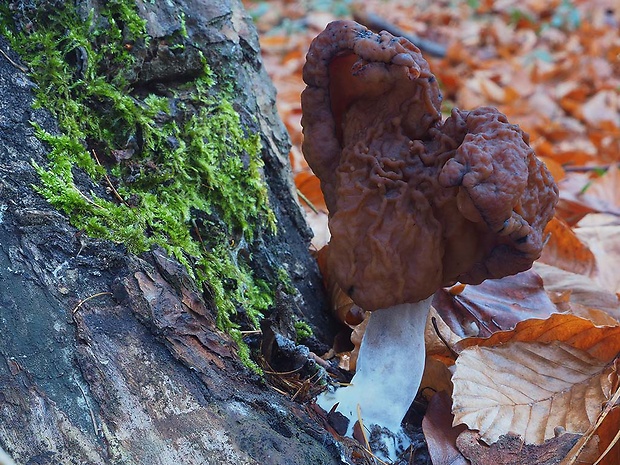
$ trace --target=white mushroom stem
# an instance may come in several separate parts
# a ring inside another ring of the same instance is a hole
[[[337,402],[336,410],[345,416],[350,420],[347,434],[351,436],[354,423],[358,420],[358,405],[364,426],[377,425],[388,429],[393,432],[399,431],[401,422],[414,399],[420,385],[425,363],[425,350],[424,333],[432,297],[416,303],[397,305],[393,307],[372,312],[361,344],[357,364],[357,369],[350,385],[330,392],[325,392],[317,398],[317,403],[328,413]]]

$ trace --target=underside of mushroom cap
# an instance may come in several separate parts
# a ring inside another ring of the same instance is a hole
[[[528,269],[541,252],[543,242],[542,231],[553,215],[558,193],[552,177],[528,145],[528,137],[494,108],[485,107],[470,111],[453,110],[451,117],[442,123],[439,110],[441,97],[437,83],[420,51],[405,39],[392,37],[389,33],[374,34],[351,20],[332,23],[312,42],[304,71],[307,87],[302,96],[304,139],[304,155],[320,180],[330,214],[331,235],[329,265],[340,285],[358,305],[369,311],[421,300],[431,295],[440,287],[455,282],[478,283],[487,278],[498,278]]]

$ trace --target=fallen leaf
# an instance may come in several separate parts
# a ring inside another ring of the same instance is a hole
[[[554,302],[559,312],[574,315],[586,319],[598,326],[615,326],[620,324],[620,321],[614,318],[608,313],[598,309],[587,307],[578,303],[569,301],[570,295],[563,294],[557,296],[557,300]]]
[[[492,445],[502,436],[510,432],[520,435],[526,444],[542,444],[545,440],[553,438],[556,427],[563,427],[567,432],[584,433],[597,418],[603,404],[610,396],[611,387],[610,374],[613,369],[609,362],[596,357],[587,351],[559,341],[545,342],[532,342],[512,341],[495,347],[472,346],[461,352],[457,360],[454,376],[453,409],[455,424],[464,423],[471,429],[479,430],[483,441]]]
[[[603,213],[607,213],[620,216],[620,170],[615,164],[611,164],[607,170],[601,176],[594,173],[587,175],[583,173],[570,173],[559,183],[561,199],[577,204],[582,204],[585,209],[589,209],[594,212]]]
[[[555,307],[545,292],[541,278],[535,272],[527,271],[513,276],[492,280],[487,280],[479,285],[467,285],[461,293],[456,295],[451,294],[449,290],[443,289],[437,292],[433,301],[434,306],[441,317],[449,326],[453,332],[462,337],[473,336],[487,336],[497,331],[511,329],[520,321],[531,318],[544,318],[557,311]]]
[[[568,294],[570,301],[584,306],[589,308],[601,310],[606,312],[617,320],[620,320],[620,301],[617,295],[603,288],[593,280],[585,276],[573,273],[551,266],[537,262],[533,264],[533,269],[543,280],[544,287],[547,292],[555,294]]]
[[[577,434],[565,433],[546,441],[540,445],[532,445],[524,444],[522,439],[517,435],[511,433],[501,436],[495,444],[489,446],[481,442],[479,433],[471,431],[464,431],[457,439],[457,445],[462,454],[470,461],[471,465],[556,465],[568,452],[581,436]]]
[[[543,234],[550,236],[544,247],[539,261],[562,269],[574,273],[590,276],[594,275],[596,271],[596,262],[595,257],[590,249],[575,233],[565,221],[555,216],[547,225]]]
[[[452,331],[450,327],[445,323],[443,319],[438,313],[434,306],[431,306],[425,330],[425,344],[427,356],[431,356],[441,361],[448,366],[453,364],[455,357],[452,348],[459,341],[463,338]]]
[[[604,214],[590,214],[581,220],[575,229],[575,235],[588,245],[596,258],[598,270],[593,279],[602,287],[616,293],[620,293],[620,274],[619,270],[620,258],[620,220],[619,216]]]
[[[422,427],[427,444],[430,457],[432,461],[433,465],[468,465],[469,463],[457,448],[456,445],[457,436],[467,428],[463,425],[452,427],[453,416],[451,412],[451,400],[449,395],[444,392],[438,392],[431,399],[422,422]]]
[[[556,182],[556,183],[563,179],[566,174],[564,169],[560,163],[556,160],[547,156],[538,155],[538,158],[544,163]],[[537,155],[540,149],[536,148]]]
[[[574,446],[567,456],[563,459],[559,465],[572,465],[584,463],[599,465],[604,462],[607,465],[617,465],[617,462],[610,463],[605,460],[608,453],[610,453],[620,439],[619,424],[616,420],[617,416],[613,412],[616,406],[620,405],[620,391],[618,373],[618,369],[620,365],[620,359],[616,359],[614,363],[615,372],[610,376],[613,394],[600,413],[596,421]],[[594,448],[595,445],[598,450],[599,442],[602,442],[600,451],[594,458],[590,459],[588,451]],[[601,432],[601,436],[598,435],[597,432]],[[587,459],[583,457],[587,455]]]
[[[477,346],[491,347],[512,342],[535,342],[548,343],[556,341],[563,342],[581,350],[587,351],[591,355],[605,362],[612,360],[620,353],[620,326],[596,326],[590,321],[571,314],[554,314],[546,319],[532,319],[521,322],[512,330],[497,332],[487,338],[466,338],[455,344],[454,349],[459,353],[468,347]]]
[[[610,123],[617,127],[620,126],[620,98],[617,91],[611,90],[601,90],[588,100],[581,108],[582,118],[590,125],[595,126],[599,126],[605,122]]]
[[[434,357],[427,354],[425,362],[423,375],[420,385],[420,394],[427,400],[431,400],[436,396],[438,392],[445,392],[450,395],[452,394],[453,386],[451,379],[452,377],[452,373],[446,364],[442,361]]]
[[[320,210],[327,211],[325,203],[318,178],[309,170],[305,170],[295,174],[295,183],[297,188],[303,196],[302,201],[308,202],[314,210]]]
[[[596,465],[616,465],[620,464],[620,405],[612,409],[601,425],[597,430],[597,434],[599,437],[599,449],[601,453],[605,452],[609,445],[610,449],[605,455],[601,461]]]

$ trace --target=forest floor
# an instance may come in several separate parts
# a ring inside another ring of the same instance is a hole
[[[490,369],[501,363],[513,364],[513,379],[504,372],[506,386],[528,382],[547,389],[555,365],[567,365],[566,358],[555,359],[548,346],[549,340],[578,349],[597,360],[584,362],[589,373],[581,380],[569,380],[563,390],[551,392],[546,399],[563,403],[561,411],[547,410],[547,426],[552,432],[556,426],[585,435],[567,445],[546,437],[533,446],[507,434],[513,432],[523,437],[533,421],[530,415],[541,404],[538,399],[514,408],[517,413],[509,428],[492,425],[501,439],[490,446],[470,441],[463,434],[441,419],[450,410],[450,397],[430,403],[424,431],[434,465],[455,464],[533,464],[553,450],[557,460],[543,463],[594,463],[608,465],[620,463],[619,435],[620,410],[613,407],[619,397],[617,372],[620,334],[620,137],[620,10],[613,0],[441,0],[356,2],[347,0],[265,1],[244,1],[259,30],[264,63],[278,91],[277,107],[293,141],[290,156],[299,195],[315,234],[313,246],[318,251],[328,242],[327,213],[318,182],[303,159],[300,94],[304,87],[302,69],[310,42],[333,19],[355,19],[370,28],[413,36],[432,45],[424,54],[440,84],[443,95],[443,113],[448,115],[453,107],[469,110],[481,106],[494,106],[530,135],[532,148],[546,164],[561,189],[556,216],[546,229],[549,239],[533,273],[484,287],[470,286],[435,304],[447,325],[448,339],[458,350],[464,368],[466,350],[518,341],[535,345],[549,368],[546,379],[533,379],[528,373],[527,363],[489,351],[483,363]],[[566,412],[579,410],[559,393],[572,392],[572,398],[592,399],[594,406],[576,424],[566,420]],[[474,343],[462,318],[449,319],[465,308],[474,326],[487,328]],[[427,351],[427,355],[453,371],[454,357]],[[471,430],[485,431],[485,417],[463,420]],[[341,366],[347,368],[349,353],[335,348]],[[443,379],[449,393],[453,388],[448,376],[437,375],[433,388]],[[331,305],[342,315],[351,308],[339,300]],[[471,379],[482,392],[487,386],[479,379]],[[500,322],[493,311],[499,308],[504,312]],[[489,330],[488,319],[498,324]],[[586,332],[590,342],[582,341]],[[599,438],[595,447],[591,437]]]

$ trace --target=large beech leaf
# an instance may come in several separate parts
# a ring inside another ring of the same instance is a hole
[[[531,318],[545,318],[557,310],[544,289],[542,279],[532,271],[527,271],[512,276],[508,276],[500,279],[487,280],[478,285],[468,285],[460,292],[456,292],[452,289],[440,289],[435,295],[433,304],[442,318],[458,336],[487,336],[497,331],[511,329],[520,321]]]
[[[512,330],[497,332],[487,338],[467,338],[456,343],[454,347],[457,352],[472,346],[484,346],[489,347],[514,341],[543,342],[561,341],[579,349],[583,350],[605,362],[613,360],[620,352],[620,326],[597,326],[588,320],[571,314],[555,314],[547,319],[532,319],[521,322]]]
[[[532,342],[512,341],[505,344],[493,347],[473,346],[462,351],[456,362],[456,368],[454,376],[453,409],[455,424],[464,423],[471,429],[479,430],[483,440],[489,444],[496,442],[501,435],[511,432],[520,435],[526,444],[540,444],[553,437],[556,427],[563,427],[569,432],[584,433],[598,417],[602,405],[610,396],[613,367],[609,360],[602,360],[583,350],[563,342]]]

